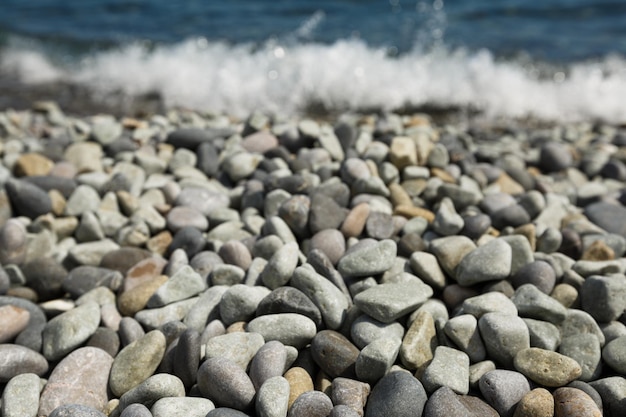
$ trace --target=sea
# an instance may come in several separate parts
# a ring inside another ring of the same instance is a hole
[[[94,103],[126,103],[147,98],[158,101],[164,108],[184,108],[243,117],[252,113],[290,116],[316,112],[450,111],[496,119],[529,119],[558,122],[587,122],[626,123],[626,0],[617,0],[241,0],[2,0],[0,7],[0,108],[18,107],[30,99],[49,98],[80,109],[82,101]]]

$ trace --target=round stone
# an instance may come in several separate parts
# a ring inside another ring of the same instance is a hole
[[[368,400],[365,412],[365,417],[391,416],[416,417],[421,417],[427,400],[427,395],[421,383],[414,377],[410,373],[402,371],[395,371],[387,374],[374,386]]]
[[[538,384],[549,387],[561,387],[581,376],[582,370],[579,364],[573,359],[559,353],[535,347],[521,350],[515,355],[514,364],[516,369]]]
[[[98,327],[100,322],[100,307],[96,302],[90,301],[58,316],[49,321],[43,331],[43,341],[42,352],[47,359],[53,361],[59,360],[88,340]]]
[[[536,388],[526,394],[520,401],[517,406],[513,417],[554,417],[555,400],[550,392],[543,388]]]
[[[355,377],[355,364],[359,354],[358,348],[351,343],[351,341],[338,332],[330,330],[323,330],[315,335],[311,343],[311,350],[313,358],[321,369],[332,378],[339,376],[348,377]]]
[[[557,417],[575,415],[594,417],[601,417],[603,414],[591,397],[583,391],[575,388],[563,387],[556,390],[553,395],[554,397],[554,415]]]
[[[479,383],[480,391],[487,402],[503,417],[513,417],[516,406],[527,393],[531,391],[528,381],[524,375],[517,372],[506,370],[494,370],[488,372],[481,377]]]
[[[0,344],[0,382],[7,382],[16,376],[25,373],[31,373],[40,376],[44,375],[48,369],[48,362],[45,357],[35,351],[23,346],[12,344]]]
[[[200,366],[197,377],[199,390],[205,397],[212,401],[219,407],[228,407],[243,411],[250,410],[254,403],[254,399],[256,391],[252,382],[242,367],[230,360],[222,357],[214,357],[208,359]]]

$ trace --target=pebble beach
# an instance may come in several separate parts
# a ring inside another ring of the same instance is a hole
[[[31,109],[0,111],[0,417],[358,417],[570,417],[626,416],[626,126],[606,123],[500,124],[449,123],[424,113],[338,114],[330,118],[252,114],[245,118],[180,109],[135,118],[100,114],[73,116],[50,101],[35,103]]]

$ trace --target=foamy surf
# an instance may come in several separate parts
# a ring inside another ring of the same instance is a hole
[[[301,114],[315,104],[331,111],[377,109],[388,111],[408,107],[435,106],[443,108],[465,108],[479,111],[487,117],[524,118],[558,121],[600,120],[612,123],[626,123],[626,61],[620,57],[608,57],[600,61],[575,63],[563,69],[537,68],[536,64],[498,60],[487,50],[475,52],[440,49],[425,52],[416,50],[392,57],[385,48],[370,46],[359,40],[341,40],[331,44],[267,42],[263,45],[229,44],[198,38],[176,44],[151,46],[136,42],[111,50],[91,54],[72,64],[63,64],[34,48],[7,47],[0,58],[2,68],[15,74],[25,84],[63,81],[84,86],[99,94],[118,92],[132,96],[158,92],[167,106],[178,106],[244,116],[254,111],[285,114]]]

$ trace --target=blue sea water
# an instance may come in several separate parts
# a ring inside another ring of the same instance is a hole
[[[16,80],[26,86],[55,83],[74,84],[89,88],[96,95],[116,91],[131,97],[156,92],[168,106],[180,106],[244,116],[253,111],[290,114],[304,112],[314,104],[332,111],[361,110],[392,110],[423,106],[473,110],[490,117],[520,118],[529,117],[548,120],[602,120],[615,123],[626,123],[626,0],[545,0],[537,3],[525,0],[278,0],[184,1],[148,0],[3,0],[0,6],[0,77]]]

